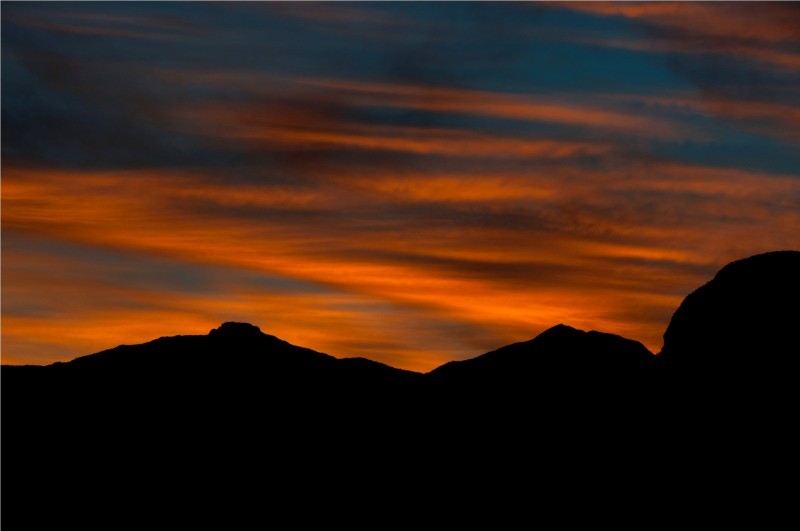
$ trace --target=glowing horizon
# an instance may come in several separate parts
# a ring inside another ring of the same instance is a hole
[[[622,335],[659,352],[663,332],[682,299],[730,261],[767,251],[800,247],[800,9],[787,4],[557,3],[357,3],[192,3],[14,3],[3,6],[2,363],[48,363],[168,335],[204,334],[224,321],[247,321],[286,341],[339,357],[362,357],[421,372],[535,336],[556,323]]]

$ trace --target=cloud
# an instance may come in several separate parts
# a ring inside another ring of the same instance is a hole
[[[660,107],[685,113],[733,120],[741,128],[768,135],[796,143],[800,138],[797,131],[800,126],[800,106],[776,101],[764,101],[737,98],[706,92],[699,97],[695,95],[653,96],[633,95],[610,95],[609,97],[616,100],[643,104],[650,107]]]
[[[675,125],[666,120],[648,116],[633,116],[625,111],[575,102],[550,96],[532,96],[520,94],[480,91],[448,87],[371,83],[351,80],[298,78],[297,83],[331,90],[349,97],[359,96],[361,104],[389,106],[443,113],[457,113],[485,117],[519,121],[543,122],[604,129],[626,133],[646,134],[652,137],[671,136],[676,134]]]
[[[346,149],[400,152],[412,155],[439,155],[451,157],[520,157],[560,158],[599,155],[611,150],[608,144],[493,135],[482,134],[464,130],[423,127],[373,125],[346,122],[321,115],[286,122],[270,112],[263,113],[263,104],[241,106],[225,105],[219,108],[186,109],[186,130],[208,131],[212,138],[249,141],[270,150],[283,151],[295,149],[307,151],[324,151]],[[287,114],[285,106],[280,114]]]
[[[372,184],[340,174],[312,191],[283,183],[230,187],[199,172],[65,172],[51,169],[4,168],[4,231],[182,263],[188,269],[207,266],[313,284],[322,295],[259,292],[227,307],[231,292],[212,297],[171,292],[160,296],[170,301],[169,309],[154,307],[159,312],[176,311],[176,316],[216,307],[213,316],[222,316],[226,309],[249,319],[265,318],[264,308],[296,306],[282,318],[280,330],[303,342],[336,355],[362,355],[413,368],[431,368],[442,356],[466,357],[499,344],[501,336],[520,341],[557,322],[621,333],[622,331],[645,342],[654,351],[660,346],[660,330],[686,291],[698,285],[723,261],[793,240],[800,246],[800,182],[797,178],[671,163],[636,163],[623,170],[608,168],[592,173],[564,168],[558,173],[506,175],[514,194],[480,193],[481,175],[461,179],[433,174],[408,180],[408,193],[398,193],[402,177],[374,174]],[[390,352],[373,351],[367,345],[398,340],[391,335],[397,320],[431,323],[425,337],[445,353],[426,362],[418,344],[405,343]],[[448,326],[475,329],[477,340],[448,347],[441,334]],[[321,308],[345,306],[347,325],[317,328],[311,324],[333,317]],[[363,337],[364,345],[340,344],[342,327],[353,326],[353,337]],[[353,323],[368,323],[375,331],[359,336]],[[629,307],[648,309],[626,323],[620,316],[631,317]],[[449,190],[467,190],[465,199]],[[22,264],[13,253],[5,259]]]
[[[374,25],[385,26],[397,26],[411,23],[398,13],[383,11],[367,4],[353,4],[322,2],[314,3],[312,9],[304,5],[287,2],[270,2],[256,5],[257,9],[270,16],[278,16],[290,18],[297,18],[337,27],[344,25],[357,25],[362,27]]]
[[[4,230],[4,252],[12,265],[4,267],[3,363],[51,363],[122,344],[130,344],[157,337],[176,334],[203,334],[225,320],[242,320],[257,323],[268,332],[301,345],[340,355],[378,357],[386,362],[423,371],[474,348],[473,343],[494,345],[502,341],[478,327],[467,327],[457,321],[431,313],[415,311],[366,296],[246,270],[180,261],[125,250],[73,244]],[[442,337],[442,330],[458,331],[454,338]],[[406,335],[396,333],[400,329],[410,332]]]
[[[364,6],[332,5],[320,11],[285,5],[182,4],[99,6],[15,4],[3,12],[3,354],[21,359],[54,360],[171,333],[203,333],[227,319],[250,321],[292,342],[340,356],[362,356],[421,370],[528,338],[558,322],[627,335],[658,351],[665,326],[680,300],[729,260],[776,248],[800,247],[800,180],[796,168],[797,91],[790,65],[795,56],[793,30],[767,7],[764,27],[747,28],[727,6],[688,4],[689,22],[670,4],[568,4],[553,8],[482,4]],[[609,52],[611,45],[666,52],[672,55]],[[18,23],[24,18],[50,24],[49,29]],[[564,30],[555,37],[544,32],[560,23]]]
[[[732,58],[744,58],[776,68],[798,71],[800,67],[800,55],[796,49],[800,39],[800,10],[790,3],[763,3],[747,2],[732,4],[708,2],[569,2],[549,4],[550,6],[607,17],[622,17],[643,24],[651,31],[646,39],[636,40],[632,39],[576,37],[592,44],[643,51],[726,55]]]
[[[686,35],[706,35],[720,37],[732,37],[740,40],[772,43],[793,42],[800,39],[800,31],[795,23],[800,15],[797,8],[789,4],[772,3],[766,5],[757,2],[743,3],[734,7],[726,4],[704,3],[646,2],[585,2],[583,3],[559,3],[557,7],[582,11],[605,16],[620,16],[645,22],[682,32]]]
[[[231,70],[227,71],[209,71],[199,70],[171,71],[162,69],[152,73],[166,81],[186,87],[197,86],[233,88],[248,96],[249,102],[238,102],[224,101],[219,107],[228,106],[228,110],[243,115],[270,116],[270,120],[294,124],[305,121],[306,127],[316,123],[307,113],[322,109],[348,109],[395,108],[407,111],[418,111],[435,114],[456,114],[485,119],[553,124],[611,132],[626,135],[635,134],[658,139],[684,137],[691,133],[689,128],[662,115],[634,115],[627,108],[610,106],[608,101],[592,103],[592,94],[566,93],[561,95],[543,94],[536,95],[519,93],[478,90],[438,85],[413,85],[401,83],[383,83],[356,79],[291,76]],[[188,115],[195,109],[186,109]]]
[[[55,9],[43,10],[28,6],[23,8],[15,7],[8,16],[4,17],[4,22],[31,29],[49,31],[79,37],[106,37],[110,38],[155,41],[175,41],[183,38],[187,35],[196,35],[204,33],[181,18],[152,15],[141,16],[93,12],[66,11]]]

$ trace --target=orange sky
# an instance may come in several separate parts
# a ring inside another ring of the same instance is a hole
[[[177,333],[200,333],[226,319],[246,319],[285,339],[338,355],[362,355],[421,371],[462,355],[437,328],[476,329],[473,352],[526,338],[557,322],[609,331],[640,339],[657,352],[663,327],[686,291],[704,282],[715,263],[733,255],[777,247],[792,235],[778,232],[766,237],[755,229],[738,231],[746,240],[730,242],[726,223],[702,223],[692,212],[744,220],[752,226],[800,227],[800,215],[796,209],[774,210],[781,197],[797,192],[793,178],[668,164],[640,168],[652,175],[646,182],[633,182],[623,173],[566,172],[563,176],[512,173],[504,176],[376,175],[346,179],[335,172],[313,191],[273,185],[221,186],[207,175],[182,172],[82,172],[6,167],[3,184],[3,228],[13,235],[9,250],[14,262],[4,267],[4,303],[31,302],[60,309],[54,316],[46,312],[4,317],[5,361],[49,361],[114,345]],[[390,209],[401,202],[407,208],[457,204],[456,209],[509,208],[585,204],[556,226],[408,226],[380,216],[367,227],[354,227],[344,213],[365,206]],[[79,248],[108,250],[119,255],[150,256],[189,268],[215,268],[219,293],[182,293],[106,280],[106,267],[132,267],[96,263],[78,253],[49,249],[47,241],[62,241]],[[617,193],[634,191],[688,197],[670,205],[671,225],[646,223],[647,213],[634,208],[614,220],[603,214]],[[306,282],[313,291],[260,292],[237,279],[240,273]],[[277,217],[255,222],[248,216],[222,215],[225,210],[274,208],[317,212],[311,221]]]
[[[2,362],[47,363],[164,335],[203,334],[227,320],[248,321],[287,341],[338,356],[362,356],[420,372],[531,337],[558,323],[625,335],[658,352],[668,320],[684,296],[731,260],[769,250],[800,248],[799,70],[769,57],[795,54],[798,33],[783,26],[739,35],[744,19],[719,7],[692,5],[697,17],[723,17],[711,27],[674,15],[674,5],[550,4],[530,15],[523,4],[485,8],[508,25],[508,34],[483,26],[468,4],[447,6],[456,21],[448,40],[437,31],[441,22],[427,7],[330,5],[315,18],[287,6],[250,12],[246,6],[192,6],[184,19],[177,3],[170,18],[145,4],[123,7],[15,6],[4,11],[2,212]],[[247,25],[253,15],[280,33],[287,24],[306,41],[280,40]],[[529,48],[526,30],[541,25],[540,48]],[[421,52],[410,39],[415,30],[431,37]],[[698,75],[698,65],[717,68],[717,76]],[[690,46],[705,39],[717,44],[702,51]],[[559,39],[546,38],[559,24],[567,29]],[[246,55],[252,47],[275,55]],[[638,42],[630,50],[615,43]],[[217,9],[230,15],[219,23]]]

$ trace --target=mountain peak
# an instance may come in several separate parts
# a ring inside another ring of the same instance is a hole
[[[212,329],[209,333],[210,336],[223,337],[251,337],[263,335],[259,327],[248,323],[234,322],[224,322],[217,328]]]
[[[621,373],[651,367],[656,358],[641,343],[615,335],[593,331],[586,332],[560,323],[546,330],[531,340],[506,346],[473,359],[448,363],[428,373],[437,381],[447,381],[470,385],[483,385],[487,382],[509,384],[514,382],[518,383],[532,377],[548,377],[556,374],[605,373]]]
[[[782,370],[796,367],[796,333],[799,314],[797,302],[800,298],[800,251],[776,251],[757,255],[730,263],[721,269],[712,280],[687,296],[674,314],[664,335],[664,344],[659,359],[661,363],[686,370],[703,371],[749,371],[757,369]]]
[[[586,333],[583,331],[562,323],[551,327],[542,332],[538,337],[547,336],[565,336],[575,334],[582,334]]]
[[[752,282],[752,277],[772,277],[777,274],[791,275],[796,276],[800,262],[800,251],[782,250],[764,253],[737,260],[725,265],[714,277],[713,281],[738,282]]]

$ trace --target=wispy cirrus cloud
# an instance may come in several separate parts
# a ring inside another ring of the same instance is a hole
[[[434,174],[403,177],[375,173],[366,181],[355,173],[319,174],[320,183],[311,193],[301,185],[254,185],[231,188],[201,173],[94,172],[6,169],[4,176],[4,230],[75,244],[155,256],[184,263],[186,267],[218,267],[313,284],[356,302],[347,317],[348,322],[374,322],[361,312],[373,312],[376,305],[395,308],[390,314],[409,312],[434,320],[477,330],[487,350],[495,338],[508,335],[520,340],[557,321],[633,335],[657,351],[663,325],[686,289],[701,281],[718,255],[732,255],[730,234],[737,234],[736,246],[768,249],[800,233],[798,182],[796,176],[772,176],[715,168],[653,163],[621,171],[610,169],[596,173],[562,169],[561,174],[531,173],[503,177],[514,189],[513,195],[487,191],[480,175],[458,179]],[[295,340],[333,353],[338,343],[332,332],[303,333],[301,314],[283,323]],[[393,351],[392,361],[403,366],[428,369],[443,358],[403,360],[418,348],[408,344]],[[747,225],[772,227],[770,237],[740,228]],[[358,353],[386,361],[385,353],[364,348]],[[373,324],[381,337],[391,336],[381,325]],[[705,241],[713,233],[717,248]],[[338,299],[327,295],[314,304]],[[403,181],[408,192],[397,191]],[[638,318],[629,308],[640,308]]]
[[[13,265],[4,268],[3,363],[49,363],[91,353],[120,343],[133,344],[148,338],[177,334],[201,334],[227,320],[257,321],[267,332],[299,344],[340,355],[375,357],[377,351],[384,362],[423,371],[458,354],[465,345],[501,342],[481,330],[461,325],[458,321],[419,312],[361,295],[257,273],[147,256],[137,252],[114,251],[6,232],[5,250],[14,256]],[[441,338],[442,328],[452,330],[458,341]],[[397,336],[397,329],[413,330],[413,335]],[[177,290],[176,279],[186,285]],[[330,334],[331,327],[340,331],[339,335]]]
[[[797,132],[800,127],[800,106],[783,102],[735,98],[719,94],[705,93],[700,96],[687,94],[681,95],[648,96],[638,95],[609,95],[608,98],[640,104],[651,107],[660,107],[684,113],[735,120],[741,128],[772,136],[796,143],[800,141],[800,136]]]
[[[558,7],[583,11],[604,16],[620,16],[632,19],[645,21],[660,26],[691,34],[699,34],[720,37],[730,37],[750,41],[774,43],[793,42],[800,38],[800,31],[795,23],[799,14],[797,8],[789,4],[772,2],[766,5],[761,2],[741,2],[734,10],[723,4],[716,4],[712,2],[637,2],[603,2],[557,3]]]
[[[580,36],[575,38],[597,45],[641,51],[710,54],[720,54],[741,58],[778,68],[796,71],[800,68],[800,30],[800,10],[790,3],[770,2],[740,2],[733,6],[712,2],[569,2],[548,4],[559,9],[567,9],[605,17],[621,17],[646,25],[652,32],[647,38],[627,39]]]
[[[672,120],[668,115],[632,113],[626,106],[610,106],[608,100],[597,100],[591,92],[566,92],[559,94],[533,94],[467,89],[453,86],[386,83],[349,78],[327,78],[303,76],[290,76],[251,72],[232,69],[223,71],[189,70],[179,71],[154,69],[151,74],[175,85],[188,88],[194,86],[234,88],[253,101],[240,104],[239,113],[256,116],[269,114],[272,120],[287,119],[295,123],[304,120],[313,124],[313,117],[306,114],[319,108],[322,101],[328,108],[335,106],[346,108],[394,108],[408,112],[415,111],[445,115],[452,114],[485,119],[562,125],[628,135],[643,135],[649,138],[670,139],[691,137],[695,131],[687,124]],[[225,100],[228,112],[234,113],[238,104]]]
[[[3,359],[51,361],[166,334],[201,333],[228,319],[250,321],[285,339],[339,356],[360,355],[419,371],[529,337],[558,322],[627,335],[658,351],[665,326],[681,299],[727,261],[762,251],[800,246],[800,181],[796,140],[798,98],[791,10],[768,5],[762,15],[742,6],[759,23],[750,28],[732,4],[513,4],[493,3],[308,5],[199,3],[71,4],[11,4],[3,6]]]
[[[206,131],[213,137],[254,142],[272,149],[295,149],[325,151],[345,148],[363,150],[387,151],[423,155],[440,155],[452,157],[526,157],[559,158],[600,155],[614,149],[608,144],[561,140],[493,135],[466,130],[396,125],[373,125],[346,121],[320,113],[310,116],[306,107],[303,119],[285,120],[288,106],[285,102],[277,113],[266,111],[262,103],[240,106],[227,105],[182,110],[187,130]]]
[[[622,131],[628,133],[644,133],[655,136],[671,136],[676,134],[674,123],[656,117],[634,116],[626,112],[551,96],[538,96],[470,90],[433,86],[391,85],[338,79],[315,79],[301,78],[296,81],[302,84],[333,90],[366,99],[365,104],[393,106],[434,112],[457,113],[512,120],[545,122]]]
[[[152,41],[175,41],[190,35],[198,35],[205,32],[181,19],[159,16],[141,16],[90,12],[54,11],[43,10],[39,12],[34,12],[24,15],[13,14],[9,17],[4,17],[8,23],[37,30],[41,30],[82,37],[103,37]]]

